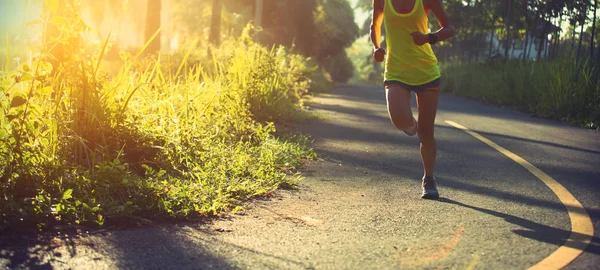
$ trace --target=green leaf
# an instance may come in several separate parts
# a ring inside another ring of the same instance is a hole
[[[60,16],[56,16],[52,18],[50,22],[55,25],[62,25],[66,23],[66,18]]]
[[[18,118],[18,115],[10,114],[5,116],[7,117],[6,118],[10,121],[12,121]]]
[[[51,87],[45,87],[41,89],[40,88],[40,93],[44,95],[51,95],[49,94],[53,93],[53,88]]]
[[[16,96],[12,99],[10,107],[12,108],[19,107],[27,103],[27,100],[24,98],[20,96]]]
[[[34,78],[31,74],[27,73],[25,73],[21,76],[20,81],[20,82],[33,80]]]
[[[164,170],[160,170],[157,174],[157,178],[159,178],[165,174],[166,174],[166,171]]]
[[[46,71],[48,73],[52,72],[53,68],[52,64],[49,62],[42,62],[40,68],[41,66],[42,70]]]
[[[65,191],[62,196],[62,200],[67,200],[72,198],[72,194],[73,190],[71,189],[69,189]]]
[[[46,0],[46,4],[50,9],[51,11],[56,12],[58,7],[58,0]]]
[[[99,214],[97,216],[97,221],[96,221],[99,226],[102,226],[104,223],[104,219],[103,215]]]

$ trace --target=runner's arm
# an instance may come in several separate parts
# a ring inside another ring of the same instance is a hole
[[[434,14],[440,24],[441,28],[436,32],[432,33],[437,36],[437,41],[443,41],[449,39],[455,35],[455,30],[451,23],[449,18],[442,5],[441,0],[430,0],[430,5],[429,7]]]
[[[373,9],[372,22],[370,28],[370,38],[375,50],[379,49],[381,45],[381,27],[383,20],[383,6],[381,0],[373,0]]]

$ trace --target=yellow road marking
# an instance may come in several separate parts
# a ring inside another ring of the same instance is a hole
[[[571,223],[571,233],[565,244],[564,244],[546,258],[529,269],[561,269],[577,258],[586,248],[589,245],[594,234],[594,230],[592,222],[586,210],[576,198],[563,186],[554,179],[527,161],[515,154],[484,137],[453,121],[444,121],[448,124],[458,129],[462,130],[500,152],[522,166],[533,174],[552,190],[567,209]]]
[[[469,270],[474,270],[480,259],[480,256],[478,251],[473,257],[473,259],[466,269]]]

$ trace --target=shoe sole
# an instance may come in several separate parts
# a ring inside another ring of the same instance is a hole
[[[420,197],[423,199],[425,199],[434,200],[439,199],[439,194],[424,194]]]

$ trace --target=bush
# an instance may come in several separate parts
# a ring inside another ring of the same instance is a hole
[[[456,63],[443,66],[442,90],[470,98],[474,98],[497,105],[507,106],[540,116],[568,122],[592,128],[598,128],[600,124],[599,112],[600,106],[600,84],[597,84],[599,73],[590,63],[579,61],[570,57],[565,57],[552,60],[544,60],[540,62],[502,61],[493,61],[486,63]]]
[[[354,67],[353,63],[349,58],[345,51],[339,52],[339,54],[332,58],[330,62],[326,65],[326,69],[331,76],[331,77],[335,82],[339,82],[344,83],[348,82],[352,77],[354,73]]]
[[[351,55],[351,60],[356,70],[353,72],[352,83],[367,84],[381,86],[383,85],[384,65],[383,63],[375,63],[372,54],[372,46],[367,36],[365,36],[356,40],[350,48],[346,49],[347,55]]]
[[[181,217],[213,214],[232,209],[242,200],[269,192],[281,185],[295,184],[300,178],[292,172],[301,165],[303,159],[315,155],[306,146],[306,139],[302,137],[278,138],[274,136],[275,128],[272,123],[294,119],[300,107],[300,96],[306,92],[310,82],[307,78],[307,59],[290,53],[283,47],[269,50],[244,37],[219,50],[233,52],[227,55],[214,53],[211,61],[188,64],[189,53],[184,56],[177,68],[173,68],[156,57],[124,54],[125,63],[115,77],[102,76],[100,64],[106,45],[90,57],[73,43],[61,43],[70,53],[62,62],[50,63],[51,56],[44,53],[15,70],[2,70],[0,77],[0,210],[0,227],[27,224],[77,223],[96,224],[126,216],[158,216]],[[43,53],[58,41],[51,41],[39,46]],[[60,31],[79,31],[73,28],[62,27]]]

